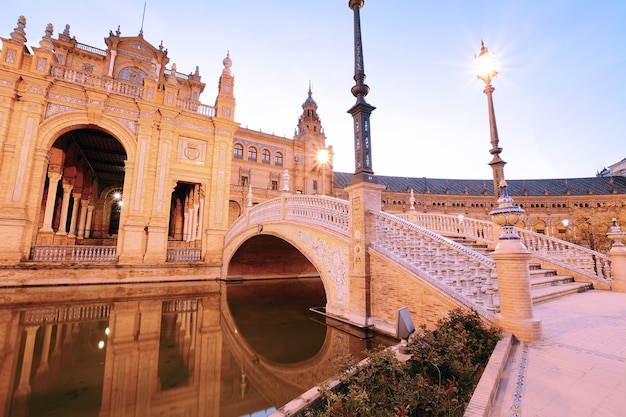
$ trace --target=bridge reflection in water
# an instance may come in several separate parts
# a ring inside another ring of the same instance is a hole
[[[92,286],[0,289],[0,417],[35,416],[242,416],[265,410],[269,413],[334,373],[336,358],[349,354],[361,357],[363,350],[394,341],[378,337],[361,339],[320,323],[323,318],[310,312],[308,308],[326,304],[321,279],[313,278],[270,280],[237,283],[207,282]]]

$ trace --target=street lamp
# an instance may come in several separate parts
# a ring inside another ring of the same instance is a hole
[[[495,89],[490,82],[499,74],[496,68],[496,58],[494,54],[488,50],[488,49],[481,40],[481,52],[475,57],[476,71],[476,77],[485,82],[485,88],[483,92],[487,95],[488,103],[489,120],[491,145],[492,145],[490,152],[494,157],[489,164],[492,168],[493,174],[493,179],[494,195],[499,197],[500,187],[499,188],[500,181],[504,180],[504,174],[503,167],[507,163],[500,158],[500,154],[502,150],[499,146],[499,141],[495,116],[492,94]]]
[[[317,151],[317,164],[322,166],[322,180],[321,191],[322,195],[325,195],[325,181],[326,173],[325,175],[326,166],[330,160],[330,151],[326,148],[322,148]]]

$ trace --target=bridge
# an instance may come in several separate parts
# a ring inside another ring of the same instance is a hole
[[[308,276],[318,274],[323,283],[327,301],[325,313],[360,327],[370,327],[385,333],[395,333],[397,309],[408,306],[415,321],[431,326],[451,309],[459,307],[475,310],[484,320],[502,326],[513,333],[521,340],[531,340],[540,336],[540,328],[530,335],[516,327],[519,321],[532,320],[532,304],[529,312],[513,304],[521,302],[516,291],[506,290],[506,282],[514,280],[513,286],[522,284],[530,287],[531,302],[535,303],[561,295],[593,289],[610,290],[615,284],[615,269],[611,269],[611,257],[568,242],[515,227],[517,249],[511,249],[509,240],[499,241],[501,227],[492,222],[451,215],[421,213],[411,210],[400,216],[384,213],[375,204],[368,208],[358,196],[345,200],[329,197],[284,193],[282,197],[249,207],[225,234],[222,276],[228,279],[246,279],[261,270],[274,276]],[[496,320],[503,315],[512,316],[512,321]],[[354,266],[363,265],[364,274],[359,274]],[[365,241],[365,250],[361,252],[358,245]],[[515,316],[521,310],[522,317]]]

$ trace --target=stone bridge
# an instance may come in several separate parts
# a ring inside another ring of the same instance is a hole
[[[532,340],[540,337],[540,324],[533,321],[528,269],[530,262],[543,262],[581,281],[591,282],[595,288],[610,289],[613,277],[608,256],[554,238],[515,228],[520,238],[514,241],[497,239],[502,228],[490,222],[456,216],[418,213],[414,209],[400,217],[380,211],[380,192],[374,184],[351,189],[349,201],[328,197],[284,193],[280,198],[249,207],[227,232],[224,243],[222,276],[226,279],[243,279],[265,275],[269,277],[291,277],[320,276],[327,299],[326,314],[360,327],[370,327],[387,334],[395,334],[397,309],[408,307],[417,324],[433,325],[450,310],[459,307],[475,310],[486,320],[514,333],[521,340]],[[491,253],[487,256],[454,241],[449,237],[458,237],[484,243]]]

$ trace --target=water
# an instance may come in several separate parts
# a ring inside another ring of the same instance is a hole
[[[364,340],[324,324],[323,317],[310,312],[308,308],[326,305],[321,280],[309,278],[232,283],[210,282],[33,288],[0,289],[0,417],[145,416],[264,416],[335,373],[337,358],[350,354],[361,358],[363,350],[393,343],[390,339],[375,337]]]

